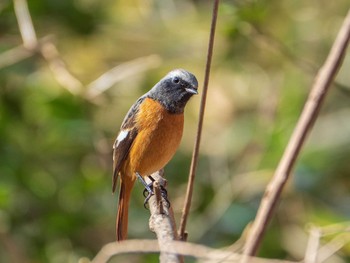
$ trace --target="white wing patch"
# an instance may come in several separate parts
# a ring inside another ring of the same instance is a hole
[[[119,143],[122,141],[128,136],[129,132],[128,130],[124,130],[120,131],[120,132],[116,140],[115,148],[116,147],[118,147]]]

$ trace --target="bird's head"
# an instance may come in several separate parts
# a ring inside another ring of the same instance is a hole
[[[149,91],[148,96],[158,101],[165,106],[168,111],[172,113],[179,113],[183,112],[187,102],[193,95],[198,94],[198,82],[195,76],[191,73],[183,69],[176,69],[168,73],[163,79],[162,79]]]

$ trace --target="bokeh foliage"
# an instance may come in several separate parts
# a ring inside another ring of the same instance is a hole
[[[55,43],[68,68],[83,84],[87,85],[112,67],[137,58],[154,54],[159,64],[125,77],[91,102],[80,95],[73,95],[57,83],[44,59],[36,55],[0,70],[0,262],[76,262],[83,257],[92,258],[103,244],[114,240],[114,223],[117,198],[111,194],[111,146],[124,116],[131,104],[169,70],[178,67],[185,68],[197,75],[201,83],[203,78],[211,11],[211,1],[169,0],[134,1],[62,0],[27,1],[38,37],[53,35]],[[190,241],[217,247],[228,246],[238,239],[246,225],[253,219],[266,185],[271,177],[296,122],[317,70],[322,65],[349,6],[348,0],[328,1],[238,1],[221,2],[200,159],[192,209],[188,228]],[[350,221],[350,165],[348,157],[350,153],[350,57],[349,51],[343,66],[299,161],[264,241],[260,255],[275,258],[302,260],[308,238],[307,225],[326,226]],[[197,96],[189,103],[186,113],[186,126],[182,144],[176,155],[166,169],[172,205],[178,216],[182,208],[191,154],[195,133],[199,100]],[[4,0],[0,4],[0,54],[22,44],[12,2]],[[148,229],[148,212],[143,209],[142,187],[137,185],[134,191],[130,214],[130,238],[154,238]],[[155,262],[156,256],[133,256],[116,259],[132,262]],[[345,262],[349,259],[350,248],[348,244],[334,260]]]

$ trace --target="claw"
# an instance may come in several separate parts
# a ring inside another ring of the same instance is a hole
[[[145,188],[143,191],[143,195],[145,198],[149,195],[149,191]]]
[[[153,186],[153,184],[155,180],[150,176],[148,176],[151,181],[151,183],[147,184],[147,183],[143,178],[137,171],[136,174],[136,175],[139,180],[143,185],[145,188],[143,191],[143,195],[145,198],[144,202],[144,206],[146,209],[150,209],[148,207],[148,202],[152,195],[154,195]],[[167,197],[167,190],[162,186],[160,186],[160,189],[161,195],[164,199],[168,208],[170,207],[170,203]]]
[[[144,204],[144,208],[148,210],[149,209],[148,204],[149,200],[153,194],[152,194],[148,192],[147,191],[145,188],[146,192],[145,190],[144,193],[147,192],[148,194],[149,195],[145,196]]]

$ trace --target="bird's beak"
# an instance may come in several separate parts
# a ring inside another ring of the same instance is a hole
[[[196,95],[198,94],[197,88],[192,86],[190,87],[189,87],[185,89],[187,92],[191,94]]]

